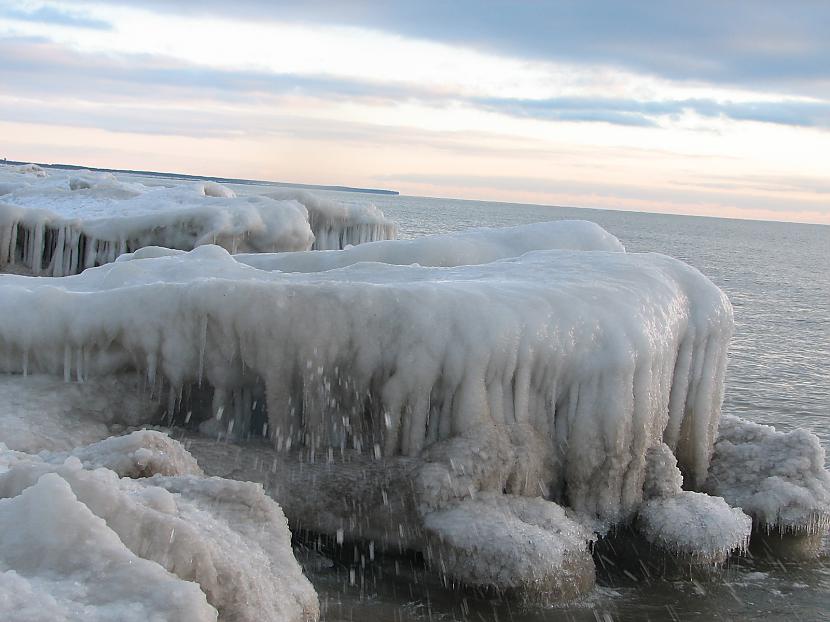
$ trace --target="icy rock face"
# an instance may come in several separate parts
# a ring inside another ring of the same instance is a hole
[[[13,581],[24,580],[32,591],[44,591],[44,602],[54,599],[56,609],[83,606],[91,619],[148,619],[129,616],[156,613],[161,619],[208,620],[247,620],[307,621],[319,616],[316,595],[293,557],[286,521],[279,507],[256,484],[189,475],[155,476],[144,479],[123,479],[107,468],[87,470],[76,455],[60,462],[60,455],[33,456],[4,450],[0,457],[0,524],[4,507],[29,506],[18,511],[35,518],[55,507],[61,524],[36,535],[26,536],[29,525],[10,522],[0,539],[0,564]],[[132,456],[142,463],[141,449],[158,449],[158,439],[139,434],[75,451],[91,465],[116,458],[114,466],[123,467],[125,462],[110,453],[118,446],[137,447]],[[166,472],[192,471],[194,464],[181,460],[182,448],[178,448],[179,459],[154,463]],[[43,555],[27,554],[26,539],[36,539]],[[90,532],[90,536],[73,538],[73,530]]]
[[[790,432],[779,432],[773,427],[759,424],[732,416],[724,416],[721,420],[716,444],[705,489],[713,494],[723,496],[732,506],[739,506],[752,517],[755,524],[761,531],[808,535],[826,532],[830,524],[830,473],[824,468],[825,453],[816,436],[803,429],[797,429]]]
[[[644,492],[645,501],[639,510],[636,522],[637,529],[648,542],[676,555],[684,557],[693,562],[708,564],[722,563],[732,551],[745,552],[751,532],[752,520],[739,509],[730,507],[724,499],[681,489],[683,479],[672,452],[664,443],[650,449],[646,458],[647,462]]]
[[[276,191],[270,191],[263,196],[279,200],[295,200],[304,206],[308,211],[309,222],[315,238],[312,250],[335,250],[344,249],[348,246],[381,240],[394,240],[397,235],[397,224],[385,217],[382,211],[374,205],[348,205],[339,203],[301,189],[283,188]]]

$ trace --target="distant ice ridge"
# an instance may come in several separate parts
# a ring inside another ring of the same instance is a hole
[[[0,597],[4,620],[19,622],[54,620],[153,620],[212,621],[218,620],[304,622],[316,619],[319,613],[316,594],[293,557],[286,520],[277,504],[257,484],[204,477],[195,462],[179,443],[158,432],[144,431],[75,449],[70,455],[43,452],[38,455],[8,450],[0,442]]]
[[[294,251],[315,248],[339,248],[377,239],[394,238],[397,228],[374,206],[346,206],[303,192],[288,190],[268,196],[237,196],[233,190],[213,182],[185,183],[170,186],[152,182],[123,181],[108,173],[73,173],[21,170],[0,167],[0,268],[7,264],[24,266],[37,275],[61,276],[78,273],[86,268],[111,262],[121,254],[152,245],[188,250],[204,244],[217,244],[232,252]]]

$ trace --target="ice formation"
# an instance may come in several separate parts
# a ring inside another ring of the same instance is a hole
[[[0,279],[2,367],[7,372],[39,371],[81,378],[132,368],[146,370],[151,381],[166,380],[174,403],[183,388],[204,378],[214,390],[214,411],[225,414],[223,422],[245,428],[258,392],[265,392],[270,432],[280,445],[377,447],[383,455],[417,455],[428,445],[490,426],[530,425],[546,439],[551,459],[543,478],[577,510],[611,521],[626,520],[641,502],[645,450],[658,441],[668,442],[691,481],[704,480],[718,419],[726,347],[732,326],[731,309],[724,295],[697,271],[669,257],[618,252],[540,251],[480,265],[443,268],[360,263],[338,270],[304,274],[265,272],[239,263],[219,247],[205,246],[186,254],[110,264],[78,276],[45,282],[8,275]]]
[[[713,494],[721,496],[734,506],[739,506],[752,517],[757,527],[764,532],[776,531],[785,534],[823,534],[830,526],[830,473],[825,468],[825,453],[816,436],[806,430],[798,429],[786,433],[777,431],[774,427],[758,424],[733,416],[724,416],[720,423],[719,432],[705,488]]]
[[[0,275],[0,371],[17,374],[41,373],[86,382],[118,373],[141,373],[172,419],[203,420],[202,429],[227,437],[268,436],[259,449],[248,444],[230,459],[232,445],[194,442],[192,449],[208,473],[262,481],[295,525],[347,539],[366,538],[382,544],[423,550],[428,563],[451,580],[526,594],[574,595],[594,582],[589,542],[614,526],[632,525],[648,542],[692,559],[713,562],[745,547],[752,521],[737,506],[758,520],[757,510],[727,489],[704,483],[730,462],[725,441],[733,436],[728,418],[710,471],[710,460],[718,427],[732,311],[724,294],[695,269],[663,255],[626,253],[617,239],[590,223],[558,222],[501,230],[483,230],[404,241],[378,241],[343,250],[231,256],[225,249],[207,244],[188,252],[149,246],[79,275],[56,279]],[[136,449],[130,440],[107,441],[91,450],[98,462],[79,452],[55,457],[136,476],[170,466],[176,472],[190,463],[151,435]],[[818,490],[823,457],[793,467],[788,484]],[[174,481],[204,481],[194,474]]]
[[[63,276],[77,273],[86,268],[110,262],[121,254],[151,245],[187,250],[203,244],[219,244],[232,253],[307,250],[311,248],[339,248],[343,245],[393,237],[397,229],[376,207],[344,207],[305,192],[284,191],[279,199],[268,196],[239,196],[231,189],[214,182],[185,182],[163,185],[158,181],[134,177],[132,181],[124,181],[109,173],[69,173],[56,171],[47,176],[22,175],[6,167],[0,167],[0,265],[24,266],[36,275]]]
[[[286,520],[278,505],[264,494],[261,487],[251,483],[201,477],[183,448],[158,433],[142,432],[77,450],[68,458],[52,454],[31,455],[0,448],[0,571],[0,599],[33,597],[44,608],[30,611],[5,608],[8,602],[2,602],[5,619],[24,620],[66,619],[187,620],[267,620],[299,622],[318,618],[317,597],[292,555]],[[153,465],[170,474],[138,479],[121,478],[110,469],[94,466],[113,462],[133,475],[150,475]],[[173,458],[148,463],[144,451]],[[144,466],[140,473],[126,464],[129,460]],[[131,452],[118,457],[119,447]]]
[[[301,189],[281,188],[280,190],[267,192],[264,196],[279,200],[294,200],[300,203],[307,209],[309,222],[315,237],[312,250],[335,250],[344,249],[348,246],[381,240],[394,240],[397,236],[397,224],[386,218],[382,211],[373,204],[358,205],[339,203]]]
[[[662,444],[651,447],[646,456],[646,478],[644,484],[645,501],[638,511],[636,526],[641,535],[650,543],[685,557],[690,561],[707,563],[721,563],[735,550],[742,552],[746,550],[751,532],[752,520],[739,509],[731,507],[723,498],[681,489],[683,478],[676,464],[676,460],[668,446]]]

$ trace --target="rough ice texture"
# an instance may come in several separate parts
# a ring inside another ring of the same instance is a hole
[[[719,563],[724,561],[732,550],[744,551],[748,544],[753,520],[739,509],[730,507],[723,498],[690,491],[681,491],[677,495],[666,498],[654,498],[645,502],[640,509],[636,521],[637,530],[650,542],[668,551],[687,556],[692,560],[708,563]]]
[[[662,444],[651,447],[646,456],[646,475],[644,485],[645,501],[638,513],[635,526],[647,541],[665,550],[695,562],[708,563],[722,563],[732,551],[744,552],[748,544],[752,524],[751,519],[739,509],[732,508],[721,498],[700,493],[682,490],[683,477],[668,446]]]
[[[0,500],[0,609],[3,619],[10,622],[105,621],[145,622],[149,620],[215,621],[218,615],[197,584],[179,579],[157,563],[141,558],[126,547],[104,520],[78,499],[68,482],[58,474],[46,473],[16,495]]]
[[[478,586],[497,586],[501,591],[540,595],[552,600],[562,600],[585,592],[594,585],[595,569],[587,545],[594,537],[590,531],[567,515],[563,508],[540,497],[512,497],[498,493],[485,493],[425,516],[424,524],[429,540],[427,558],[428,564],[455,580]]]
[[[0,442],[14,450],[35,453],[42,451],[67,452],[76,447],[104,439],[122,428],[151,422],[158,417],[159,403],[150,398],[145,381],[135,375],[119,375],[90,378],[84,383],[67,382],[62,378],[45,375],[23,377],[19,375],[0,375]]]
[[[739,506],[752,517],[756,525],[763,530],[806,535],[825,532],[830,524],[830,473],[824,468],[825,452],[816,436],[802,428],[783,433],[770,426],[762,425],[733,416],[724,416],[721,422],[705,490],[723,497],[733,506]]]
[[[80,379],[132,368],[147,372],[150,384],[166,383],[173,406],[184,388],[203,379],[213,390],[213,409],[224,427],[247,430],[250,413],[267,404],[268,429],[278,447],[352,447],[386,456],[418,456],[427,446],[489,430],[520,449],[525,441],[513,441],[515,426],[528,426],[542,442],[528,472],[530,489],[546,486],[548,495],[585,515],[611,522],[629,520],[641,503],[646,449],[665,440],[691,483],[704,481],[720,410],[726,348],[732,328],[731,308],[724,294],[696,270],[663,255],[616,252],[550,250],[479,265],[442,268],[359,263],[341,269],[305,274],[266,272],[237,262],[221,248],[206,245],[189,253],[109,264],[74,277],[46,281],[18,276],[0,276],[0,368],[13,372],[29,369]]]
[[[20,583],[57,612],[68,611],[67,619],[125,619],[216,620],[251,620],[304,621],[318,618],[317,597],[292,555],[286,520],[280,509],[256,484],[188,475],[127,479],[104,467],[88,471],[75,455],[60,463],[60,456],[43,454],[39,457],[0,449],[0,524],[4,507],[19,507],[4,526],[0,540],[0,563],[11,588]],[[108,460],[115,441],[75,450],[81,456]],[[158,441],[141,434],[128,437],[127,445],[155,448]],[[188,473],[193,465],[179,462],[156,463],[166,472],[174,471],[177,463]],[[20,620],[38,619],[36,610],[29,618],[21,614]],[[0,599],[5,590],[0,583]]]
[[[140,478],[155,475],[203,475],[202,471],[195,460],[181,444],[162,432],[150,430],[140,430],[124,436],[110,437],[98,442],[74,449],[70,454],[80,460],[86,469],[106,468],[115,472],[121,477]],[[50,457],[49,462],[62,462],[66,456],[58,454]]]
[[[344,249],[350,245],[356,245],[379,240],[395,240],[398,231],[396,223],[386,218],[381,210],[373,204],[361,205],[342,204],[301,189],[283,188],[276,191],[269,191],[265,196],[279,200],[295,200],[307,209],[309,222],[315,237],[312,250],[335,250]]]
[[[375,207],[346,207],[310,194],[287,191],[281,200],[266,196],[237,196],[233,190],[213,182],[193,182],[123,181],[108,173],[66,173],[57,171],[42,177],[20,174],[0,165],[0,265],[23,265],[37,275],[59,276],[78,273],[86,268],[110,262],[120,255],[146,246],[157,245],[186,250],[208,243],[219,244],[231,252],[293,251],[314,248],[338,248],[342,245],[395,237],[396,227]],[[320,231],[315,242],[314,227]]]

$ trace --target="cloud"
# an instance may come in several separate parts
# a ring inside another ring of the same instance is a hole
[[[503,98],[477,98],[471,102],[485,109],[519,117],[563,121],[603,121],[614,124],[649,127],[657,125],[657,120],[663,117],[676,118],[686,113],[694,113],[700,116],[712,118],[718,117],[741,121],[752,121],[792,126],[830,129],[830,102],[794,100],[745,102],[720,101],[709,99],[647,100],[564,97],[538,100]]]
[[[672,2],[597,0],[562,0],[555,2],[532,0],[424,0],[418,3],[407,0],[370,1],[312,0],[300,3],[283,0],[238,0],[232,3],[216,0],[144,0],[143,5],[151,10],[197,15],[211,14],[234,18],[348,25],[380,29],[418,38],[470,46],[480,49],[535,59],[604,64],[679,80],[697,80],[740,85],[771,85],[796,93],[830,93],[830,36],[830,2],[783,3],[778,0],[676,0]],[[117,5],[125,0],[109,0]]]
[[[53,5],[43,5],[29,10],[5,6],[0,6],[0,18],[30,22],[89,29],[108,30],[112,29],[112,24],[103,20],[91,17],[87,13],[62,9]]]
[[[0,82],[15,86],[5,94],[49,101],[64,96],[80,101],[103,102],[127,102],[135,112],[143,105],[162,100],[194,102],[205,98],[224,103],[240,102],[270,104],[278,109],[280,97],[301,96],[328,102],[339,101],[381,105],[411,101],[439,108],[459,105],[518,118],[558,122],[599,122],[622,126],[655,127],[665,120],[671,121],[686,113],[694,113],[702,117],[762,122],[791,126],[830,129],[830,102],[794,100],[751,102],[732,102],[707,99],[637,100],[626,98],[567,97],[540,99],[470,97],[463,94],[432,90],[423,86],[314,75],[280,74],[251,70],[243,71],[205,67],[164,57],[147,55],[85,54],[42,39],[9,37],[0,39]],[[153,118],[166,125],[156,112],[139,122],[150,132]],[[237,131],[240,121],[235,121],[227,131]],[[226,131],[221,126],[211,131]],[[102,120],[111,113],[102,113]]]

